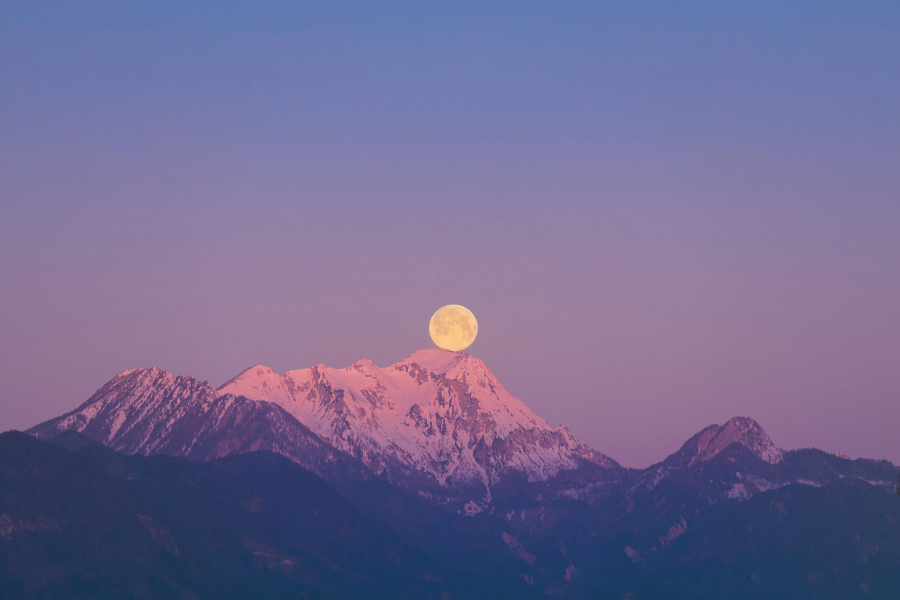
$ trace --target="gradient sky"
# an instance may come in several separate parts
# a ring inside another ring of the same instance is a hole
[[[73,408],[116,373],[135,366],[157,366],[219,384],[257,362],[281,371],[321,363],[341,368],[365,356],[383,367],[430,343],[427,327],[432,311],[449,302],[467,305],[479,319],[479,337],[469,351],[487,362],[507,388],[553,424],[564,423],[585,442],[631,467],[661,460],[702,427],[738,415],[752,416],[783,448],[810,447],[900,461],[900,2],[604,3],[405,3],[45,2],[11,0],[0,7],[0,429],[24,428]]]

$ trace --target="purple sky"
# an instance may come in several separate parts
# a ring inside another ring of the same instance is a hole
[[[116,373],[135,366],[157,366],[219,384],[256,362],[282,371],[321,363],[341,367],[367,356],[383,367],[430,343],[426,326],[433,311],[448,302],[466,305],[479,319],[479,338],[469,350],[488,364],[508,389],[552,423],[564,423],[585,442],[631,467],[659,461],[702,427],[740,414],[758,419],[779,447],[810,447],[900,461],[900,7],[895,3],[756,3],[743,9],[716,3],[615,8],[584,4],[401,5],[271,4],[263,9],[220,3],[92,4],[13,2],[0,11],[0,429],[24,428],[73,408]]]

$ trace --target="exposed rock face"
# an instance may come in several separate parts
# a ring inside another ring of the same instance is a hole
[[[419,351],[384,370],[365,359],[341,370],[319,366],[288,372],[283,376],[264,366],[251,367],[218,389],[190,377],[178,377],[159,369],[138,369],[119,374],[76,410],[33,428],[32,433],[45,438],[72,429],[125,453],[182,455],[202,459],[251,450],[275,450],[320,473],[350,455],[374,472],[430,496],[437,490],[455,490],[472,503],[465,510],[475,513],[490,500],[493,486],[512,476],[536,483],[585,465],[614,472],[621,469],[615,461],[583,445],[563,426],[552,427],[506,391],[483,362],[467,354],[435,349]]]
[[[784,457],[782,451],[776,447],[761,426],[751,418],[743,417],[734,417],[723,425],[712,425],[702,430],[687,441],[680,450],[666,459],[663,463],[666,467],[685,468],[713,458],[733,443],[741,444],[762,460],[770,464],[780,463]]]
[[[646,469],[639,479],[639,486],[652,489],[664,478],[689,469],[698,469],[724,452],[733,444],[743,447],[754,456],[769,465],[777,465],[783,461],[783,451],[777,448],[756,420],[745,417],[734,417],[722,425],[710,425],[693,436],[676,452],[661,462]]]
[[[189,377],[176,376],[157,368],[129,370],[117,375],[74,411],[36,426],[29,432],[46,440],[67,431],[77,431],[122,453],[150,455],[155,454],[176,455],[203,460],[256,450],[270,450],[289,456],[307,468],[324,475],[343,474],[361,476],[362,469],[353,460],[332,448],[277,405],[219,393],[208,383]]]

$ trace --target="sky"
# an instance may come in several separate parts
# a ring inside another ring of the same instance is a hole
[[[152,365],[219,384],[255,363],[283,371],[322,363],[340,368],[366,356],[384,367],[430,344],[427,321],[439,306],[462,303],[478,317],[479,336],[468,352],[487,362],[504,386],[552,424],[565,424],[584,442],[629,466],[646,466],[667,456],[701,428],[740,415],[756,418],[780,448],[809,447],[900,462],[900,74],[900,5],[896,2],[482,2],[424,3],[42,2],[7,0],[0,9],[0,429],[22,429],[75,408],[118,371]]]

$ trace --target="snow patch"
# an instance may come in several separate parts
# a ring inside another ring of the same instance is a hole
[[[745,500],[750,498],[750,495],[746,489],[743,483],[735,483],[730,490],[726,494],[728,498],[732,499]]]

